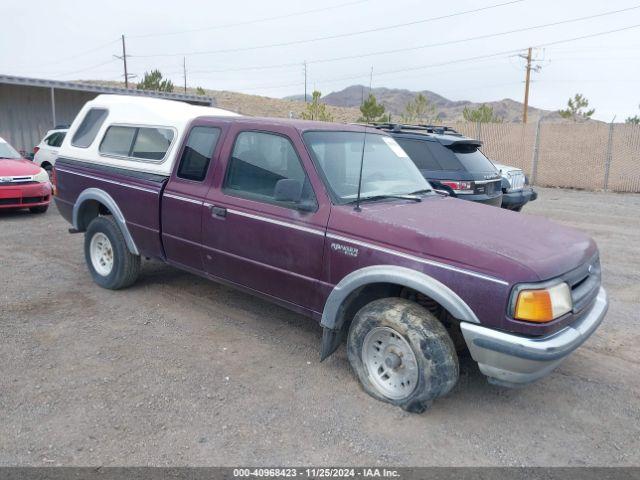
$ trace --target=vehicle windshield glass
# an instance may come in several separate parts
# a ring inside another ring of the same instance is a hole
[[[19,159],[23,157],[10,145],[4,141],[0,139],[0,159]]]
[[[362,172],[361,198],[384,196],[405,195],[431,188],[415,165],[400,146],[390,137],[374,133],[367,133]],[[302,136],[316,164],[320,169],[337,203],[344,204],[354,201],[357,197],[358,185],[364,137],[364,132],[310,131]]]
[[[463,165],[468,172],[492,172],[497,171],[495,167],[485,155],[480,151],[476,145],[466,144],[456,144],[446,147],[452,150],[458,159]]]

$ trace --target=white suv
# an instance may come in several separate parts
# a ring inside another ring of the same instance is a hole
[[[65,128],[66,129],[57,129],[49,130],[39,145],[34,148],[34,156],[33,161],[51,174],[52,168],[58,155],[60,147],[69,129]]]

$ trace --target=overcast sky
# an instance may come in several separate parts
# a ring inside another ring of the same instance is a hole
[[[304,92],[303,61],[308,61],[308,89],[319,89],[325,94],[356,83],[368,85],[370,72],[373,66],[373,86],[433,91],[452,100],[488,101],[510,98],[522,101],[524,88],[524,62],[515,51],[531,46],[556,43],[533,51],[541,71],[532,74],[530,105],[547,109],[559,109],[576,91],[584,94],[596,110],[595,119],[621,121],[640,112],[640,0],[595,1],[591,0],[459,0],[455,2],[431,2],[415,0],[332,0],[313,2],[286,0],[237,0],[233,2],[182,0],[162,8],[163,2],[110,0],[106,2],[26,0],[17,2],[3,2],[0,35],[0,73],[59,79],[122,80],[122,62],[112,56],[121,53],[120,35],[125,33],[130,73],[142,76],[147,69],[158,68],[178,85],[183,85],[182,64],[186,56],[188,85],[280,97]],[[630,10],[605,16],[497,36],[493,34],[621,10]],[[561,41],[633,26],[639,27],[569,42]],[[489,37],[460,42],[479,35]],[[413,25],[387,28],[412,21]],[[330,35],[338,38],[316,40]],[[472,13],[453,15],[484,8]]]

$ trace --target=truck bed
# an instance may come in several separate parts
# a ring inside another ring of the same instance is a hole
[[[55,168],[57,187],[55,200],[60,212],[68,221],[72,222],[74,204],[81,192],[88,188],[102,188],[110,194],[120,208],[126,220],[127,226],[141,254],[150,257],[165,258],[161,241],[161,226],[160,222],[161,202],[161,195],[168,179],[166,176],[101,165],[64,158],[57,158]]]

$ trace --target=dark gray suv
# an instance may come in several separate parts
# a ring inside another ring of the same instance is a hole
[[[451,196],[500,207],[502,202],[501,174],[488,158],[480,151],[481,141],[465,137],[449,127],[406,125],[383,123],[374,126],[391,134],[406,152],[422,173],[435,189],[447,191]]]

